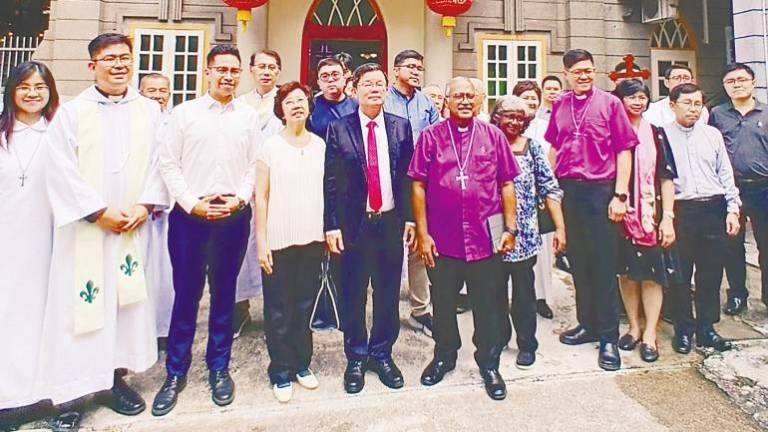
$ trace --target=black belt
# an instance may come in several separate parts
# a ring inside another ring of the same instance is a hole
[[[391,209],[390,211],[382,212],[381,211],[377,212],[366,212],[366,219],[369,220],[379,220],[388,215],[392,214],[393,212]]]
[[[712,203],[721,201],[726,198],[722,195],[713,195],[715,196],[710,196],[697,198],[680,200],[676,200],[677,203]]]
[[[758,179],[736,179],[736,185],[741,188],[742,187],[749,188],[760,187],[764,187],[768,186],[768,178],[762,178]]]

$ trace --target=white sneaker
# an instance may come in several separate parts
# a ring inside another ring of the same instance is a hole
[[[306,369],[298,372],[296,376],[298,383],[303,387],[307,389],[315,389],[319,387],[319,381],[310,369]]]
[[[277,400],[282,403],[285,403],[291,400],[293,392],[292,384],[293,383],[289,382],[285,384],[273,384],[273,393]]]

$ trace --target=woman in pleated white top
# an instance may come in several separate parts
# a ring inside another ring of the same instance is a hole
[[[325,143],[322,139],[308,131],[305,126],[312,108],[312,95],[310,89],[294,81],[281,86],[276,95],[274,112],[286,124],[282,131],[266,140],[258,158],[255,196],[256,206],[256,240],[263,281],[265,332],[270,361],[268,372],[275,397],[281,402],[290,401],[293,391],[291,382],[295,380],[303,387],[314,389],[320,384],[309,368],[312,355],[312,338],[309,322],[315,296],[319,288],[320,265],[324,255],[323,208],[323,186]]]

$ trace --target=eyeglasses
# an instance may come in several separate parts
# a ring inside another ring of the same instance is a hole
[[[449,96],[449,97],[454,100],[459,101],[465,100],[472,101],[478,96],[474,93],[454,93]]]
[[[526,120],[527,116],[523,113],[518,112],[514,111],[508,111],[504,112],[500,112],[498,115],[500,119],[522,122]]]
[[[40,94],[49,92],[49,87],[44,84],[32,86],[25,85],[21,85],[16,88],[16,92],[26,95],[30,93],[34,90],[35,92]]]
[[[332,72],[334,73],[323,73],[319,75],[319,80],[323,82],[333,82],[338,80],[342,77],[342,73],[336,72]]]
[[[403,67],[408,69],[412,71],[417,71],[422,72],[425,70],[423,66],[415,64],[411,63],[413,64],[401,64],[396,66],[399,67]]]
[[[675,76],[670,76],[668,79],[671,81],[685,82],[689,82],[694,81],[692,77],[688,75],[673,75]]]
[[[384,88],[388,85],[383,81],[363,81],[358,84],[358,87],[367,88],[365,89],[380,88]]]
[[[568,73],[576,77],[580,77],[585,75],[589,76],[595,73],[595,69],[593,68],[589,68],[585,69],[569,70]]]
[[[739,77],[739,78],[723,80],[723,84],[728,86],[732,86],[736,84],[737,83],[741,85],[745,84],[754,80],[752,78],[744,77]]]
[[[130,66],[133,62],[133,58],[129,55],[123,55],[121,56],[106,56],[100,59],[93,59],[92,61],[96,62],[100,62],[106,67],[114,67],[120,64],[124,66]]]
[[[218,67],[210,68],[218,74],[223,75],[229,74],[233,77],[238,77],[242,74],[242,69],[238,68]]]
[[[276,72],[280,69],[279,68],[276,64],[257,64],[252,66],[254,67],[254,68],[262,71],[267,70],[271,72]]]
[[[698,101],[696,102],[688,100],[681,100],[683,101],[679,101],[675,102],[675,103],[684,107],[690,110],[692,108],[693,108],[698,111],[698,110],[702,110],[704,105],[703,102]]]

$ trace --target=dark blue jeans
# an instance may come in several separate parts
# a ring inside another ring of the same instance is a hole
[[[615,343],[618,339],[618,330],[619,322],[617,310],[619,300],[617,276],[617,261],[619,238],[619,225],[608,219],[608,206],[613,197],[615,181],[583,181],[568,179],[559,179],[564,193],[563,206],[568,244],[568,257],[571,263],[575,290],[578,323],[589,332],[600,336],[603,340]]]
[[[237,279],[244,257],[250,230],[251,210],[249,206],[222,220],[210,221],[188,214],[177,205],[170,214],[169,223],[168,245],[172,265],[175,296],[167,345],[166,369],[169,375],[182,376],[186,375],[191,363],[191,350],[195,334],[199,304],[207,276],[210,295],[210,307],[208,327],[209,333],[206,355],[208,370],[217,371],[228,369],[233,336],[232,323]]]
[[[728,239],[728,249],[726,265],[726,274],[729,286],[728,293],[728,298],[737,297],[746,299],[749,294],[746,285],[745,230],[745,216],[749,216],[752,226],[753,232],[759,252],[759,264],[761,271],[762,301],[768,303],[768,181],[752,184],[743,182],[739,186],[742,203],[742,226],[738,236]]]

